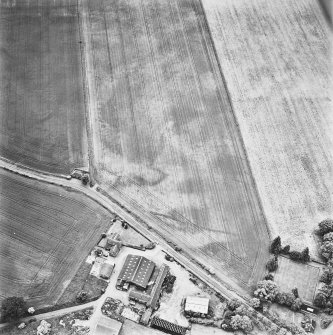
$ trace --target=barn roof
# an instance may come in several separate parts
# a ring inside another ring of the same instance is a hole
[[[128,255],[126,259],[123,267],[119,275],[118,279],[134,284],[142,288],[146,288],[148,284],[150,278],[153,272],[155,267],[155,263],[142,256],[132,255]]]
[[[209,299],[210,298],[192,296],[188,296],[186,299],[185,307],[185,311],[191,311],[191,312],[207,314],[208,313]]]

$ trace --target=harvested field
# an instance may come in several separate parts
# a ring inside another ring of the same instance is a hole
[[[200,2],[196,0],[186,1],[165,0],[149,1],[118,1],[84,0],[82,4],[82,15],[90,104],[90,126],[92,130],[95,178],[117,198],[135,211],[143,211],[151,215],[150,224],[164,235],[184,247],[207,265],[215,267],[218,275],[230,275],[245,287],[261,278],[267,258],[267,248],[268,234],[239,133],[223,82]]]
[[[87,146],[85,122],[85,106],[84,101],[79,29],[76,0],[45,0],[41,1],[33,0],[18,0],[14,1],[0,0],[0,155],[13,161],[39,169],[59,173],[69,173],[72,167],[87,166]]]
[[[66,286],[74,276],[76,272],[94,245],[98,242],[101,233],[107,230],[110,223],[109,213],[94,202],[84,198],[79,194],[74,192],[70,193],[61,188],[34,181],[0,170],[0,298],[17,295],[26,297],[33,306],[38,308],[56,303]]]
[[[320,220],[333,216],[333,118],[331,98],[332,82],[330,41],[332,34],[328,27],[318,1],[306,0],[291,1],[287,0],[276,1],[256,0],[252,1],[242,0],[203,0],[204,5],[222,69],[227,83],[253,172],[263,204],[264,211],[273,234],[280,234],[284,243],[291,245],[294,250],[309,246],[312,255],[317,254],[313,231]]]
[[[297,263],[289,259],[290,258],[280,257],[279,260],[279,265],[274,278],[275,281],[282,291],[291,293],[291,290],[296,287],[298,288],[299,294],[302,299],[310,303],[314,302],[313,301],[317,285],[319,281],[320,267],[308,264]]]

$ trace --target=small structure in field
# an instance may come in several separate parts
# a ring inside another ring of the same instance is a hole
[[[186,315],[194,316],[197,315],[202,315],[206,316],[208,314],[209,302],[209,298],[194,296],[188,296],[186,299],[185,305],[185,309],[184,310]]]
[[[104,263],[101,265],[100,272],[100,277],[107,280],[110,279],[111,276],[115,265],[113,264],[108,263]]]
[[[129,254],[126,259],[123,267],[118,277],[116,288],[122,290],[125,283],[133,284],[138,287],[142,289],[146,289],[150,278],[155,268],[155,263],[142,256],[135,255]]]
[[[95,329],[94,335],[118,335],[120,332],[122,327],[122,323],[116,320],[102,316],[101,316],[99,320]]]
[[[160,318],[155,316],[155,318],[154,316],[151,323],[151,327],[162,331],[169,334],[174,335],[185,335],[187,330],[187,328],[180,326],[165,320],[161,319]]]

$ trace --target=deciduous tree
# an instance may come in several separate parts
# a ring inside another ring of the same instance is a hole
[[[331,219],[325,219],[319,223],[319,234],[322,235],[326,234],[330,232],[333,232],[333,220]]]
[[[255,297],[259,298],[262,301],[274,301],[274,300],[276,296],[279,291],[276,283],[270,280],[262,280],[264,281],[259,281],[257,285],[257,288],[254,293]]]
[[[278,267],[278,260],[276,255],[272,257],[271,257],[268,262],[267,261],[266,267],[268,270],[268,271],[272,272],[276,271],[276,270]]]
[[[26,315],[27,315],[27,305],[25,301],[22,297],[17,297],[13,296],[15,297],[9,297],[5,299],[2,301],[1,310],[1,315],[4,321],[15,321]]]
[[[270,252],[274,254],[279,254],[281,250],[281,240],[280,236],[277,236],[272,242],[270,248]]]

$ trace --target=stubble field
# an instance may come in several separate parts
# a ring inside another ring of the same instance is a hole
[[[0,155],[17,162],[39,169],[59,173],[69,173],[72,167],[87,166],[87,151],[85,121],[85,111],[80,50],[80,39],[76,0],[18,0],[12,1],[0,0]]]
[[[331,98],[332,88],[330,84],[332,79],[330,41],[332,34],[317,1],[305,0],[294,1],[236,0],[219,1],[215,0],[203,0],[204,5],[219,58],[228,86],[255,180],[256,180],[266,216],[273,234],[280,234],[284,244],[291,244],[293,249],[300,249],[308,245],[312,255],[316,255],[317,250],[313,233],[319,221],[333,215],[332,197],[333,189],[333,118]]]
[[[120,1],[84,0],[82,4],[82,15],[90,101],[90,125],[93,133],[94,171],[95,177],[100,184],[133,208],[138,208],[152,215],[151,225],[166,236],[186,246],[193,256],[203,260],[206,265],[215,267],[218,275],[232,275],[231,280],[247,287],[262,276],[267,255],[268,234],[258,198],[216,58],[200,2],[196,0],[188,1]]]
[[[89,199],[83,199],[81,195],[74,192],[70,193],[61,188],[34,181],[0,170],[0,299],[10,296],[22,296],[28,299],[29,303],[36,307],[40,307],[55,304],[66,286],[75,274],[81,263],[87,256],[93,246],[97,243],[101,233],[105,232],[109,226],[108,212]]]

